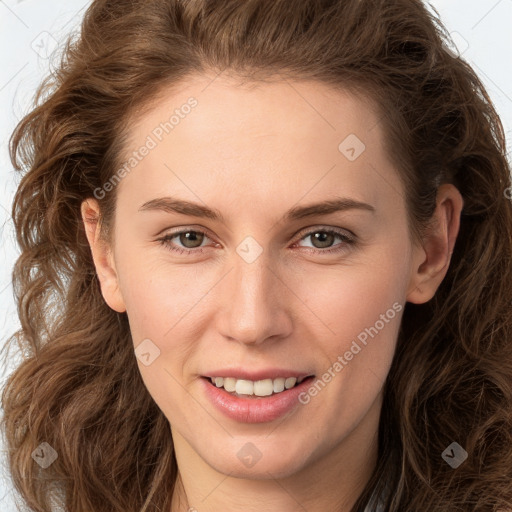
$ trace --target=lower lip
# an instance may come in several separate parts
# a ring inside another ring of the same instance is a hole
[[[224,388],[215,386],[208,377],[201,377],[204,384],[205,393],[216,408],[228,417],[236,421],[243,423],[261,423],[273,421],[292,410],[299,404],[298,396],[308,388],[314,376],[307,378],[298,385],[290,389],[283,392],[265,397],[255,398],[243,398],[235,396],[225,390]]]

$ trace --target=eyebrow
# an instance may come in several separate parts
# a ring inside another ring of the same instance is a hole
[[[333,199],[303,206],[297,206],[292,208],[283,215],[282,221],[292,221],[319,215],[324,215],[331,214],[336,212],[357,209],[370,212],[375,214],[375,208],[370,204],[349,198],[342,197],[338,197]],[[206,218],[225,223],[225,218],[219,210],[188,201],[170,197],[162,197],[145,202],[138,211],[158,210],[170,213],[175,213]]]

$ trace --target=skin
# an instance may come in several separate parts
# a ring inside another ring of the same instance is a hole
[[[382,388],[392,363],[402,309],[318,394],[283,418],[267,423],[243,424],[222,416],[205,397],[200,375],[218,368],[239,365],[250,369],[274,367],[292,368],[321,376],[366,328],[372,327],[393,304],[423,303],[431,299],[446,274],[459,228],[463,198],[453,185],[440,186],[435,214],[438,222],[421,244],[413,244],[407,227],[404,188],[383,147],[383,134],[370,102],[318,83],[280,81],[273,83],[242,85],[228,77],[195,76],[179,89],[159,98],[152,109],[131,126],[127,155],[143,144],[149,134],[192,95],[199,103],[116,187],[117,201],[112,242],[101,240],[98,203],[93,197],[82,203],[82,214],[105,302],[114,310],[128,314],[135,349],[146,338],[159,348],[160,354],[148,367],[137,360],[146,387],[170,422],[180,476],[170,512],[186,511],[190,506],[200,512],[265,510],[280,512],[340,510],[349,511],[368,480],[377,460],[377,432],[382,402]],[[280,220],[288,209],[337,197],[348,197],[371,204],[376,212],[355,209],[286,222]],[[139,211],[145,201],[169,195],[219,209],[226,222],[163,211]],[[350,134],[355,134],[367,147],[358,158],[350,162],[337,147]],[[176,235],[169,244],[192,252],[178,255],[156,239],[180,228],[197,231],[195,243]],[[248,235],[254,238],[264,251],[250,264],[235,251]],[[236,453],[250,441],[262,453],[259,461],[250,468],[242,464]],[[357,238],[354,246],[334,235],[321,244],[313,233],[334,227]],[[340,248],[338,253],[324,253],[331,248]]]

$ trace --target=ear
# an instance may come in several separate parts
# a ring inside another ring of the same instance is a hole
[[[434,213],[433,226],[420,247],[414,247],[413,252],[413,262],[412,273],[409,285],[409,291],[406,298],[408,302],[419,304],[427,302],[434,296],[448,270],[456,239],[459,232],[461,211],[463,207],[463,199],[457,188],[451,184],[443,184],[438,189],[436,201],[437,205]]]
[[[97,200],[90,198],[83,201],[81,205],[81,213],[88,242],[90,246],[94,263],[100,284],[102,294],[106,303],[114,310],[121,313],[127,311],[120,290],[112,252],[110,245],[100,237],[100,210]]]

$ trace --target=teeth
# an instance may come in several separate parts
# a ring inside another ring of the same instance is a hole
[[[300,384],[306,377],[298,379],[294,377],[270,379],[266,379],[258,381],[253,381],[242,379],[215,377],[210,380],[217,387],[223,387],[226,391],[240,395],[253,395],[262,397],[271,395],[274,393],[279,393],[292,388],[297,384]]]
[[[296,378],[292,377],[285,379],[285,388],[288,389],[292,388],[296,384],[297,380]]]
[[[229,392],[235,392],[236,384],[236,379],[232,378],[224,378],[223,381],[224,381],[223,384],[225,390]]]
[[[244,380],[237,380],[236,383],[235,388],[235,392],[239,394],[243,394],[252,395],[254,394],[254,384],[252,381]]]
[[[285,387],[285,378],[278,378],[273,381],[273,391],[276,393],[284,391]]]

